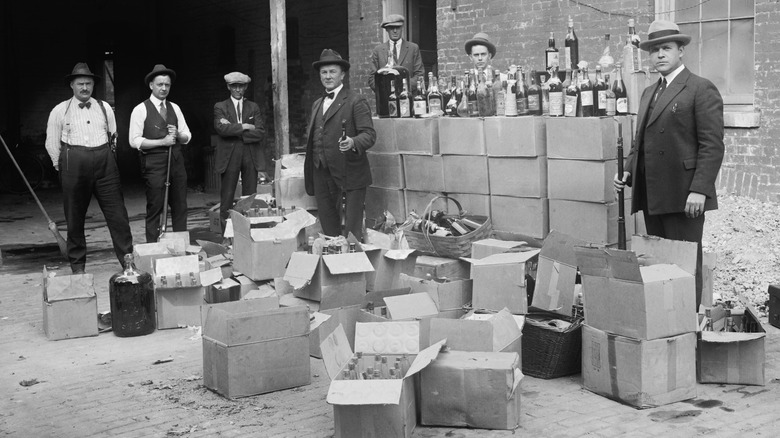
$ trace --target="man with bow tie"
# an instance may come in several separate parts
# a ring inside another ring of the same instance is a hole
[[[172,83],[176,78],[176,72],[159,63],[145,76],[144,83],[148,84],[152,94],[149,98],[135,107],[131,113],[129,131],[130,145],[140,151],[141,171],[146,184],[146,238],[148,243],[157,242],[161,232],[160,220],[164,207],[166,177],[170,180],[168,199],[172,220],[172,230],[176,232],[187,231],[187,175],[181,146],[190,142],[191,134],[180,108],[175,104],[167,99]],[[170,168],[168,157],[171,153]]]
[[[410,74],[409,83],[411,87],[410,91],[416,89],[417,77],[424,77],[425,73],[419,47],[417,44],[402,39],[403,27],[405,19],[402,15],[396,14],[391,14],[381,23],[381,27],[387,32],[389,39],[387,42],[377,45],[372,51],[371,60],[374,68],[372,72],[369,76],[369,85],[372,90],[375,90],[375,82],[373,73],[386,66],[391,60],[393,65],[399,65],[406,68]]]
[[[327,92],[313,103],[309,125],[306,155],[304,166],[305,187],[307,194],[315,196],[319,217],[324,233],[329,236],[347,235],[351,232],[360,240],[363,236],[363,219],[366,188],[373,182],[366,151],[374,145],[376,136],[371,117],[370,106],[364,97],[344,87],[343,81],[351,65],[332,49],[324,49],[319,60],[312,64]],[[344,230],[341,226],[341,203],[345,204]]]
[[[214,126],[218,136],[216,151],[216,173],[221,175],[220,203],[220,213],[223,232],[229,210],[232,206],[239,175],[242,181],[242,196],[255,194],[257,186],[257,173],[266,166],[262,147],[265,133],[259,106],[254,102],[245,99],[244,95],[251,80],[248,75],[238,72],[232,72],[224,76],[230,94],[229,98],[214,105]]]
[[[48,119],[45,146],[59,175],[62,188],[64,211],[68,229],[67,236],[67,255],[73,273],[84,273],[86,262],[86,241],[84,229],[85,217],[93,195],[97,198],[111,236],[116,255],[121,265],[125,254],[132,253],[132,236],[120,184],[120,177],[112,144],[113,138],[116,134],[116,121],[111,105],[92,97],[95,82],[101,78],[92,73],[86,63],[78,63],[65,78],[70,81],[73,97],[55,106]]]

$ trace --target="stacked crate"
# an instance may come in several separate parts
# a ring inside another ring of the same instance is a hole
[[[371,169],[373,183],[367,190],[365,202],[365,214],[368,226],[372,225],[374,221],[384,217],[384,211],[388,210],[401,222],[406,215],[403,193],[404,185],[404,172],[403,163],[397,147],[394,119],[382,119],[374,118],[373,122],[377,137],[375,144],[367,153]]]
[[[397,145],[405,167],[405,188],[404,193],[406,214],[413,212],[422,215],[429,201],[444,192],[444,180],[440,145],[438,120],[434,118],[426,119],[395,119]],[[440,210],[446,208],[446,204],[439,200],[433,208]]]
[[[629,121],[630,115],[611,118],[547,118],[547,169],[549,200],[550,228],[593,243],[614,246],[618,241],[618,205],[613,186],[613,179],[617,171],[617,152],[618,122],[623,124],[623,134],[624,154],[627,155],[630,149],[631,125]],[[634,222],[630,214],[630,190],[625,190],[625,220],[627,237],[634,234]]]
[[[490,190],[487,159],[484,134],[484,118],[439,118],[439,137],[444,179],[444,192],[449,196],[457,200],[465,210],[472,214],[490,216],[490,204],[489,200]],[[450,204],[449,213],[456,213],[454,204]]]

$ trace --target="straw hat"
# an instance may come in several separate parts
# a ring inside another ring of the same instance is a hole
[[[648,32],[648,40],[640,42],[639,48],[648,52],[654,46],[658,44],[670,41],[675,41],[679,42],[683,45],[687,45],[691,40],[690,36],[680,33],[678,25],[670,21],[664,20],[656,20],[651,23]]]

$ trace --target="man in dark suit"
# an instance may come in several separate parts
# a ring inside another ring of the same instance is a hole
[[[309,123],[307,148],[304,169],[306,193],[316,197],[318,216],[325,234],[331,236],[354,234],[358,239],[362,239],[363,220],[366,189],[372,182],[371,173],[366,151],[375,144],[376,133],[373,127],[370,107],[365,98],[344,87],[343,80],[350,67],[350,63],[333,50],[324,49],[319,60],[312,64],[326,90],[325,95],[314,102]],[[343,231],[340,223],[342,202],[345,203],[345,225]]]
[[[389,37],[389,41],[376,46],[372,51],[371,60],[374,68],[372,72],[369,76],[369,85],[372,90],[375,90],[375,83],[373,73],[386,66],[390,60],[393,65],[399,65],[404,67],[409,71],[410,81],[410,91],[416,89],[417,77],[424,77],[424,69],[420,52],[419,45],[402,39],[403,26],[405,20],[402,15],[395,14],[391,14],[382,22],[381,27],[387,31]]]
[[[705,211],[717,209],[715,182],[721,165],[725,149],[724,144],[723,102],[718,90],[711,82],[692,73],[682,63],[684,48],[691,40],[690,36],[681,34],[677,25],[670,21],[656,20],[650,26],[647,40],[640,43],[640,48],[649,52],[651,61],[662,76],[660,82],[645,89],[640,100],[636,140],[626,160],[626,170],[621,178],[615,177],[615,188],[620,191],[626,183],[633,187],[632,214],[642,209],[648,234],[676,240],[698,242],[696,286],[697,307],[701,300],[701,248]]]
[[[217,141],[215,171],[221,175],[220,202],[220,214],[223,232],[229,210],[232,206],[237,183],[240,175],[242,180],[242,196],[250,195],[256,192],[258,172],[266,167],[262,148],[265,132],[259,106],[243,97],[251,80],[249,76],[239,72],[232,72],[224,76],[231,97],[214,105],[214,127],[219,137]]]

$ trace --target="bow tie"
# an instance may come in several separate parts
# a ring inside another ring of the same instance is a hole
[[[335,92],[325,92],[323,96],[324,97],[331,99],[334,99],[335,95]]]
[[[89,102],[81,102],[78,104],[79,108],[83,109],[85,106],[88,110],[91,106],[91,102],[87,101]]]

